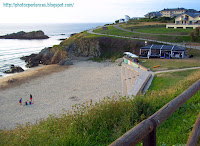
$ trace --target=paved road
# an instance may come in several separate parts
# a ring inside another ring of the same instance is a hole
[[[93,34],[107,36],[115,37],[124,38],[138,40],[148,41],[162,43],[162,44],[166,44],[171,45],[184,47],[188,48],[192,48],[195,49],[200,50],[200,46],[194,46],[186,45],[179,43],[174,43],[161,41],[149,39],[139,38],[127,37],[115,35],[104,34],[98,33],[93,32],[94,29],[90,29],[90,30],[87,31],[88,33]],[[101,28],[103,27],[99,27],[95,28],[96,29]]]
[[[182,71],[194,69],[200,69],[200,67],[192,67],[190,68],[186,68],[180,69],[168,70],[160,71],[152,72],[155,74],[163,73],[170,72]]]

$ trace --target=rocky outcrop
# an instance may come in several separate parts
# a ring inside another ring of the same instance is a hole
[[[15,33],[4,35],[5,36],[0,36],[0,39],[46,39],[50,38],[46,35],[45,35],[43,31],[39,30],[40,31],[35,31],[29,32],[25,33],[27,32],[22,31]]]
[[[67,57],[66,52],[67,51],[60,50],[54,47],[48,47],[50,48],[46,48],[42,50],[39,54],[32,54],[29,56],[25,56],[20,58],[20,59],[25,60],[26,64],[27,62],[26,67],[29,68],[34,67],[39,65],[40,64],[47,65],[51,64],[55,64],[59,63],[59,62]]]
[[[70,34],[70,36],[71,37],[77,34],[78,33],[74,33]]]
[[[139,55],[139,51],[140,47],[144,45],[144,42],[136,40],[132,40],[116,38],[106,37],[98,37],[96,38],[83,38],[78,41],[76,41],[65,46],[65,48],[64,48],[68,54],[69,58],[71,54],[72,54],[76,56],[83,56],[87,57],[89,56],[98,57],[102,57],[109,58],[118,53],[121,54],[126,51],[129,51],[137,55]],[[62,42],[60,45],[62,46]]]
[[[123,52],[128,51],[129,51],[137,55],[139,55],[139,51],[140,47],[144,45],[144,42],[143,42],[136,40],[122,39],[118,38],[106,37],[85,37],[86,34],[82,33],[78,33],[80,34],[75,34],[74,36],[67,39],[63,41],[58,45],[51,47],[43,49],[39,54],[33,54],[29,56],[22,57],[21,59],[25,60],[28,64],[26,66],[30,68],[39,65],[37,64],[42,64],[46,65],[51,64],[70,65],[72,64],[71,60],[75,57],[97,57],[108,58],[112,58],[112,56],[123,55]]]
[[[4,73],[8,74],[13,73],[23,72],[24,71],[21,67],[17,66],[11,65],[9,70],[5,71]]]
[[[59,62],[59,65],[63,65],[61,66],[66,65],[73,65],[73,63],[71,59],[67,58],[68,59],[64,59]]]

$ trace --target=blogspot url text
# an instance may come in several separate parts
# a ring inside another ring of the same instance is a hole
[[[22,7],[26,8],[41,7],[41,8],[48,7],[56,8],[67,7],[74,7],[74,3],[54,3],[48,2],[50,3],[3,3],[3,7],[14,8],[22,8]]]

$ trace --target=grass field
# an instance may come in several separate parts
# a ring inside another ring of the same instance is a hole
[[[189,37],[189,33],[194,29],[190,28],[192,29],[181,29],[183,28],[178,29],[174,29],[172,28],[166,29],[166,25],[150,25],[138,26],[127,24],[122,24],[124,25],[120,25],[120,27],[131,30],[138,32],[146,33],[155,34],[164,34],[179,35],[188,35]]]
[[[185,68],[196,67],[200,66],[200,58],[188,59],[190,58],[184,59],[157,59],[153,58],[155,59],[140,59],[140,64],[146,67],[146,68],[150,68],[153,71],[170,70],[173,69],[180,69]],[[158,66],[156,65],[160,65],[159,67],[155,68],[152,67],[154,66]],[[146,62],[141,62],[144,61]]]
[[[174,145],[185,144],[189,138],[190,132],[192,129],[198,115],[200,111],[200,102],[199,104],[200,96],[200,91],[188,101],[180,108],[166,121],[157,129],[157,140],[159,145]],[[189,70],[191,71],[176,72],[172,73],[158,74],[153,81],[149,91],[152,95],[152,92],[160,92],[158,91],[165,92],[172,92],[177,89],[176,86],[181,86],[184,88],[186,87],[177,83],[186,83],[188,79],[189,80],[193,78],[194,78],[193,75],[197,75],[198,72],[194,73],[195,71],[193,70]]]
[[[147,91],[146,96],[133,98],[131,97],[124,97],[116,96],[112,98],[106,98],[98,103],[94,104],[90,102],[77,106],[73,106],[73,111],[69,112],[65,112],[59,117],[51,116],[46,120],[41,121],[34,125],[27,124],[25,127],[19,126],[13,130],[0,130],[0,145],[73,145],[108,145],[123,134],[141,121],[147,118],[171,100],[181,93],[200,78],[200,70],[191,70],[189,71],[179,72],[160,74],[156,75],[149,90]],[[200,108],[199,99],[200,101],[200,92],[198,92],[185,104],[178,110],[165,122],[158,128],[157,135],[157,145],[166,145],[185,144],[187,140],[197,116]]]
[[[103,30],[102,28],[96,29],[94,31],[95,33],[99,33],[113,35],[121,36],[134,37],[132,36],[136,33],[130,32],[128,32],[117,29],[112,26],[108,26],[108,30]]]
[[[182,42],[180,43],[186,42],[190,42],[190,38],[188,34],[188,36],[172,36],[168,37],[170,36],[161,35],[157,34],[159,35],[153,35],[149,34],[149,35],[137,33],[124,31],[113,27],[114,26],[108,26],[108,30],[102,30],[102,28],[101,28],[94,30],[94,32],[99,33],[113,35],[121,36],[132,37],[141,38],[155,40],[169,42]]]

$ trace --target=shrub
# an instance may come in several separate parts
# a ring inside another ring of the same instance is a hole
[[[195,41],[194,31],[191,31],[190,34],[191,41]]]
[[[199,37],[199,33],[200,29],[198,26],[195,30],[195,32],[193,31],[190,32],[190,35],[191,41],[198,41]]]

